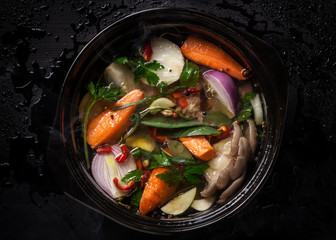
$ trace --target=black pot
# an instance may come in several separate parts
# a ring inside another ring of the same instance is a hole
[[[72,65],[64,82],[61,94],[53,132],[49,145],[49,165],[61,187],[65,192],[79,201],[109,218],[127,227],[148,233],[165,234],[187,231],[203,227],[230,216],[243,208],[257,193],[264,184],[272,169],[280,148],[286,113],[288,90],[287,75],[281,60],[275,50],[266,43],[251,35],[235,28],[215,16],[189,9],[171,8],[160,8],[142,11],[128,16],[114,23],[102,31],[85,46]],[[115,54],[122,55],[119,49],[129,49],[133,47],[132,43],[143,39],[149,35],[186,36],[191,33],[198,34],[217,43],[227,50],[240,62],[252,69],[255,81],[259,86],[266,103],[267,118],[265,122],[266,135],[260,149],[257,162],[243,185],[229,201],[222,205],[215,205],[209,210],[189,217],[169,219],[157,219],[140,216],[132,213],[121,206],[99,188],[86,168],[83,151],[81,133],[78,123],[78,106],[83,95],[84,85],[107,66]]]

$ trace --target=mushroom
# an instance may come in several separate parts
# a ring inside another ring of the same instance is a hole
[[[236,159],[234,159],[232,168],[230,170],[230,178],[233,180],[237,179],[243,172],[246,168],[247,164],[250,159],[252,155],[252,151],[248,141],[245,137],[241,137],[239,140],[239,145],[238,153]]]
[[[246,123],[244,127],[244,135],[247,139],[251,148],[252,152],[252,156],[253,155],[256,149],[257,143],[257,135],[256,128],[255,124],[253,120],[249,118]]]
[[[238,145],[240,137],[244,136],[243,135],[243,133],[240,127],[237,123],[234,123],[233,126],[234,130],[233,131],[233,135],[231,143],[231,149],[230,154],[231,156],[235,156],[237,154],[238,150]]]
[[[215,194],[217,190],[216,183],[216,181],[211,181],[213,182],[208,183],[201,193],[200,193],[202,197],[208,197]]]
[[[230,197],[241,185],[245,179],[246,173],[246,169],[241,176],[237,179],[227,188],[226,188],[220,196],[218,201],[216,202],[219,204],[220,204],[226,201],[228,197]]]

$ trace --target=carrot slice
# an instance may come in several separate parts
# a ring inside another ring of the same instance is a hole
[[[247,79],[249,75],[249,71],[241,66],[236,60],[218,46],[212,43],[198,37],[194,36],[189,36],[185,41],[181,48],[182,54],[189,59],[196,63],[204,65],[217,70],[223,71],[233,77],[238,79],[243,80]]]
[[[148,181],[144,189],[142,197],[140,201],[139,209],[140,213],[145,214],[146,214],[152,211],[166,202],[173,194],[176,190],[178,186],[178,184],[173,186],[169,186],[169,183],[164,182],[164,181],[156,176],[158,174],[163,173],[167,171],[171,171],[171,169],[167,167],[158,167],[160,168],[155,168],[152,172]]]
[[[215,157],[215,153],[213,148],[208,141],[204,136],[193,136],[189,137],[180,137],[179,139],[190,152],[195,156],[202,160],[210,160]]]
[[[137,105],[135,105],[116,111],[112,111],[109,109],[106,110],[91,121],[88,126],[87,133],[87,141],[93,149],[100,145],[104,143],[113,144],[117,142],[121,137],[127,131],[131,124],[130,117],[133,113]],[[135,89],[126,95],[118,101],[114,106],[118,106],[136,101],[143,99],[144,94],[141,90]]]

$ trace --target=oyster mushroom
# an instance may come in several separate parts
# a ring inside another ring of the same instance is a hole
[[[246,174],[246,170],[245,170],[242,175],[233,182],[232,183],[229,187],[224,190],[220,196],[218,201],[216,202],[219,204],[220,204],[226,201],[228,197],[229,197],[236,191],[237,191],[240,186],[241,186],[245,179]]]
[[[239,140],[239,144],[238,153],[236,158],[233,162],[233,165],[231,169],[230,170],[230,177],[233,181],[234,180],[241,176],[241,175],[246,168],[247,164],[250,159],[252,155],[252,151],[248,141],[245,137],[241,137]]]
[[[237,154],[238,150],[238,146],[239,140],[243,135],[243,133],[240,127],[237,123],[234,123],[233,126],[233,135],[231,143],[231,149],[230,154],[231,156],[235,156]]]
[[[248,141],[252,151],[252,155],[253,155],[256,149],[257,143],[257,136],[256,127],[254,121],[251,119],[247,119],[247,121],[244,127],[244,135],[247,139]]]

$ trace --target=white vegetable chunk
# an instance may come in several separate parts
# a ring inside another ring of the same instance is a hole
[[[173,83],[179,79],[184,66],[184,58],[179,47],[174,43],[166,39],[162,38],[155,38],[151,40],[151,46],[153,53],[149,61],[153,61],[155,60],[165,67],[164,68],[156,71],[153,71],[159,76],[159,82],[165,81],[168,85]]]
[[[194,209],[198,211],[204,211],[208,209],[214,204],[216,197],[217,196],[213,195],[212,196],[195,200],[193,202],[191,206]]]

